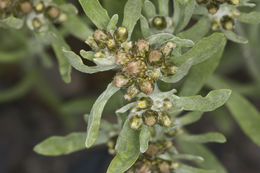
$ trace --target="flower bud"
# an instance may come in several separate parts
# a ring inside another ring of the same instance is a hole
[[[169,173],[169,172],[171,168],[170,169],[170,164],[165,161],[164,161],[158,165],[160,172],[161,173]]]
[[[94,38],[94,37],[91,36],[87,38],[89,39],[86,40],[86,42],[92,49],[96,50],[100,49],[99,48]]]
[[[198,2],[196,3],[203,4],[201,3],[206,4],[208,3],[208,0],[195,0]]]
[[[34,6],[34,9],[36,13],[42,13],[43,12],[45,7],[43,2],[42,1],[40,2]]]
[[[131,59],[131,55],[127,53],[118,52],[115,60],[116,64],[122,66],[126,65],[130,60]]]
[[[141,91],[146,94],[151,94],[153,92],[154,88],[154,81],[150,79],[140,79],[142,80],[138,81],[138,84]]]
[[[152,78],[153,79],[159,79],[160,78],[162,74],[161,73],[160,68],[152,68],[154,69],[149,69],[147,72],[148,76]]]
[[[129,121],[130,123],[130,127],[135,130],[141,129],[139,128],[142,126],[143,122],[141,117],[137,115],[135,115],[131,117]]]
[[[167,26],[167,22],[164,16],[157,16],[153,18],[152,22],[152,26],[157,29],[160,30],[165,29]]]
[[[154,157],[156,156],[159,151],[157,146],[154,144],[150,144],[148,147],[147,152],[146,150],[145,154],[153,158]]]
[[[176,44],[172,42],[168,42],[164,45],[163,46],[161,49],[162,52],[165,57],[166,55],[166,57],[170,55],[173,49],[176,48]]]
[[[217,3],[211,2],[211,3],[207,5],[208,12],[213,15],[216,14],[219,8],[219,5]]]
[[[115,40],[121,42],[125,42],[127,40],[128,36],[128,32],[126,28],[124,27],[120,27],[114,32],[114,36]]]
[[[175,170],[179,168],[179,163],[175,162],[173,162],[170,167],[172,167],[170,168]]]
[[[144,40],[139,40],[136,44],[136,51],[135,49],[137,56],[145,57],[146,53],[149,51],[149,42],[148,42]]]
[[[133,46],[131,41],[126,41],[122,43],[121,46],[125,52],[129,52],[132,48]]]
[[[12,1],[10,0],[0,0],[0,11],[2,8],[2,10],[7,8],[11,6],[12,5]]]
[[[220,25],[218,20],[217,19],[213,19],[211,25],[211,29],[214,31],[218,30]]]
[[[32,23],[33,28],[35,29],[39,29],[42,25],[42,23],[40,19],[36,17],[37,18],[33,18]]]
[[[127,92],[124,96],[125,99],[129,101],[133,98],[137,96],[136,95],[140,92],[139,91],[135,85],[136,84],[132,84],[131,86],[127,88]]]
[[[168,111],[166,110],[170,110],[173,106],[172,102],[168,99],[165,99],[163,102],[163,104],[162,109]]]
[[[58,18],[60,14],[60,9],[58,7],[54,6],[49,6],[45,9],[44,16],[52,21]]]
[[[94,38],[97,43],[106,43],[106,42],[109,38],[109,36],[103,31],[99,29],[95,30],[95,31],[93,35]]]
[[[148,58],[148,63],[151,65],[157,65],[161,64],[163,60],[163,56],[161,52],[162,51],[157,50],[153,50],[149,53]]]
[[[141,73],[146,70],[147,66],[146,66],[145,62],[144,62],[140,60],[136,60],[132,61],[126,65],[127,66],[123,68],[123,70],[127,75],[131,76],[135,76],[136,77],[141,75],[139,74],[143,74]]]
[[[239,3],[239,0],[228,0],[228,3],[234,5],[239,5],[240,1]]]
[[[114,39],[109,39],[106,43],[108,48],[111,49],[117,48],[116,47],[117,45]]]
[[[234,25],[234,21],[230,16],[226,15],[227,16],[223,16],[221,20],[221,24],[224,29],[228,30],[232,30]]]
[[[164,64],[161,69],[162,74],[167,76],[172,75],[173,75],[177,72],[178,68],[178,66],[177,68],[174,64],[170,63],[166,63],[168,64]]]
[[[21,3],[20,1],[19,7],[20,5],[20,10],[25,14],[27,14],[31,12],[32,10],[32,6],[31,2],[27,1],[22,1]]]
[[[114,78],[113,82],[115,86],[119,88],[123,88],[129,86],[131,82],[131,80],[127,77],[121,74],[117,74]]]
[[[171,124],[171,120],[169,116],[166,112],[159,112],[158,115],[158,123],[162,126],[164,126],[169,127]]]
[[[137,102],[137,106],[141,109],[144,109],[151,108],[153,104],[153,100],[149,97],[144,97],[140,98]]]
[[[156,124],[158,117],[158,115],[156,111],[150,110],[146,110],[142,115],[143,120],[146,125],[149,126],[154,126]]]
[[[58,22],[62,23],[63,22],[67,21],[68,19],[68,17],[66,13],[61,12],[61,13],[58,18]]]

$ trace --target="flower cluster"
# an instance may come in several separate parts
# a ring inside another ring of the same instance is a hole
[[[200,4],[204,4],[207,8],[210,15],[210,17],[212,21],[212,30],[216,30],[220,29],[231,30],[234,28],[235,22],[236,17],[240,15],[240,13],[236,8],[237,5],[239,5],[239,0],[198,0],[196,1]]]
[[[45,24],[49,22],[62,22],[66,20],[67,20],[67,18],[66,14],[62,12],[62,11],[56,4],[44,1],[40,1],[20,0],[0,0],[0,19],[4,19],[9,17],[12,16],[22,19],[22,18],[26,18],[26,22],[29,28],[33,30],[37,30],[39,29]]]
[[[179,163],[164,159],[159,156],[167,152],[173,145],[174,144],[170,141],[163,140],[165,141],[163,141],[150,142],[149,146],[146,152],[139,157],[139,158],[136,162],[131,168],[132,169],[128,170],[128,173],[134,173],[139,172],[139,173],[143,172],[147,173],[152,171],[154,173],[168,173],[172,172],[179,167]]]
[[[137,106],[132,109],[129,116],[130,116],[130,126],[131,128],[136,130],[140,129],[143,124],[147,125],[148,126],[153,126],[158,123],[161,127],[162,126],[168,127],[172,125],[172,122],[170,117],[168,113],[173,107],[173,105],[172,101],[168,98],[167,97],[163,98],[158,98],[154,97],[150,96],[152,97],[144,97],[140,98],[137,102]]]
[[[148,95],[152,93],[154,90],[156,80],[163,76],[167,76],[175,74],[178,68],[172,63],[166,61],[167,57],[170,56],[172,51],[177,45],[173,42],[168,42],[158,48],[152,48],[146,40],[140,40],[134,43],[127,40],[128,36],[127,29],[123,27],[119,27],[116,31],[106,32],[107,31],[97,30],[95,31],[93,36],[88,38],[87,42],[92,48],[95,52],[93,61],[98,65],[112,65],[116,64],[120,69],[114,78],[113,82],[116,87],[126,89],[125,99],[130,100],[135,97],[141,92]]]

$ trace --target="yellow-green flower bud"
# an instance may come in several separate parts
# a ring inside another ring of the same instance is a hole
[[[164,16],[157,16],[153,18],[152,22],[152,26],[157,29],[160,30],[165,29],[167,26],[167,22]]]
[[[150,110],[146,110],[142,115],[143,120],[146,125],[149,126],[154,126],[156,124],[158,117],[158,115],[156,111]]]
[[[219,5],[217,3],[211,2],[211,3],[207,5],[208,12],[213,15],[216,14],[219,8]]]
[[[40,2],[34,6],[34,11],[35,9],[36,13],[42,13],[43,12],[45,7],[43,2],[42,1]]]
[[[173,106],[173,104],[169,99],[165,99],[163,102],[163,104],[162,109],[168,111],[166,110],[170,110]]]
[[[111,49],[115,49],[117,45],[114,39],[109,39],[106,43],[108,48]]]
[[[223,16],[221,19],[221,24],[224,29],[228,30],[232,30],[234,26],[234,22],[233,18],[229,17],[231,16],[225,15],[227,16]]]
[[[178,68],[178,67],[171,63],[166,63],[168,64],[163,65],[161,69],[162,74],[168,76],[169,75],[173,75],[177,72]]]
[[[238,0],[228,0],[228,3],[234,5],[239,5],[240,1]]]
[[[126,41],[122,43],[121,46],[125,52],[128,52],[132,49],[133,45],[131,41]]]
[[[138,88],[134,85],[136,84],[132,84],[131,86],[127,88],[127,92],[124,96],[125,99],[129,101],[133,98],[136,97],[136,96],[139,92]]]
[[[35,29],[39,29],[42,25],[42,23],[40,19],[36,17],[37,18],[33,18],[32,23],[33,28]]]
[[[169,127],[171,124],[171,120],[169,116],[166,112],[158,112],[158,123],[162,126],[164,126]]]
[[[153,100],[149,97],[144,97],[140,98],[137,102],[137,104],[138,108],[143,109],[151,108],[153,104]]]
[[[97,43],[106,43],[107,40],[109,40],[109,35],[103,31],[99,29],[95,30],[95,31],[93,35],[94,38]]]
[[[138,81],[138,84],[140,89],[143,93],[147,94],[147,95],[152,93],[154,90],[154,81],[151,79],[140,79],[140,81]]]
[[[119,52],[118,52],[115,60],[116,64],[122,66],[126,65],[130,60],[131,59],[131,55],[127,53]]]
[[[114,33],[114,37],[116,41],[123,42],[125,42],[126,41],[128,37],[128,33],[127,28],[123,27],[119,27]]]
[[[100,49],[99,48],[94,38],[94,37],[91,36],[87,38],[89,39],[86,40],[86,42],[92,49],[96,50]]]
[[[135,115],[131,117],[129,121],[130,123],[130,127],[135,130],[136,130],[140,129],[143,123],[142,118],[140,116],[136,115]]]
[[[147,72],[148,76],[152,78],[153,79],[159,79],[161,77],[162,73],[161,74],[160,68],[152,68],[154,69],[149,69]]]
[[[170,55],[172,51],[172,50],[176,48],[176,44],[172,42],[167,42],[166,44],[162,46],[161,50],[164,56],[166,56],[166,57]]]

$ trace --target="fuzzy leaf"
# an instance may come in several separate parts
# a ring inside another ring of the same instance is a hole
[[[260,114],[258,110],[245,98],[237,92],[233,91],[231,96],[229,100],[226,104],[232,115],[238,123],[241,128],[246,135],[254,142],[259,146],[260,146],[260,137],[259,133],[260,129],[259,123],[260,125]],[[218,77],[213,76],[209,78],[208,85],[213,88],[218,88],[229,87],[225,82]]]
[[[187,165],[181,164],[181,166],[174,172],[179,173],[217,173],[216,171],[210,170],[206,170],[192,167]]]
[[[149,142],[151,135],[150,131],[148,126],[144,125],[143,125],[141,130],[140,133],[139,139],[140,141],[140,152],[143,153],[148,149]]]
[[[85,59],[90,60],[88,61],[93,61],[94,56],[94,52],[92,51],[90,51],[80,50],[80,55]]]
[[[144,16],[141,16],[140,21],[141,31],[144,38],[146,38],[150,36],[150,30],[148,22]]]
[[[260,12],[254,11],[255,12],[245,13],[240,13],[240,16],[239,14],[238,19],[240,22],[252,24],[256,24],[260,23]]]
[[[86,133],[80,132],[76,132],[78,133],[72,133],[66,136],[54,136],[50,137],[38,144],[34,147],[34,151],[40,154],[48,156],[56,156],[70,154],[70,153],[85,149],[85,147],[84,142],[86,137]],[[96,145],[104,144],[106,141],[107,143],[108,137],[104,134],[102,133],[96,141],[95,144]]]
[[[225,103],[229,98],[231,94],[231,90],[227,89],[221,89],[217,90],[214,90],[210,92],[209,92],[207,96],[203,97],[199,95],[195,96],[183,97],[178,97],[173,95],[173,100],[176,106],[179,107],[183,108],[184,110],[193,111],[200,111],[205,112],[212,111],[225,104]]]
[[[169,15],[169,0],[158,0],[159,9],[159,13],[161,16],[165,16],[168,17]]]
[[[180,125],[183,126],[191,124],[197,121],[202,117],[203,113],[204,112],[190,112],[186,114],[181,117],[177,118],[176,122]]]
[[[126,4],[125,3],[124,12],[124,16],[122,25],[127,28],[129,36],[129,38],[130,38],[135,26],[141,15],[142,6],[143,4],[143,0],[128,0]]]
[[[88,123],[87,134],[86,143],[85,143],[88,148],[92,146],[95,142],[98,136],[99,132],[99,130],[100,122],[103,110],[107,102],[119,89],[120,88],[116,88],[112,83],[110,83],[107,88],[98,98],[94,104],[91,110]]]
[[[171,161],[175,161],[180,159],[183,160],[192,161],[199,162],[203,162],[204,160],[205,159],[199,156],[188,154],[173,154],[165,153],[158,156],[158,157],[165,160]]]
[[[247,39],[243,37],[238,35],[232,31],[224,30],[222,30],[222,31],[227,38],[228,39],[234,42],[243,44],[247,44],[248,42],[248,40]]]
[[[106,29],[108,24],[109,24],[110,19],[107,12],[101,5],[99,2],[99,0],[79,0],[80,3],[85,13],[89,18],[96,26],[97,28],[102,29]]]
[[[0,26],[6,27],[10,27],[15,29],[19,29],[22,28],[23,24],[24,24],[24,20],[22,19],[17,18],[12,16],[8,17],[4,19],[0,20]]]
[[[118,14],[114,14],[109,22],[107,26],[107,31],[114,30],[115,30],[118,22],[119,17]]]
[[[136,161],[138,158],[140,154],[140,150],[139,137],[139,131],[131,129],[129,125],[129,121],[127,119],[124,124],[123,130],[120,133],[119,140],[118,138],[117,145],[120,145],[124,148],[119,150],[118,151],[116,155],[113,159],[108,168],[107,173],[123,173],[129,169]]]
[[[173,6],[174,10],[173,19],[172,17],[173,24],[174,26],[176,31],[176,29],[179,23],[182,16],[182,8],[180,2],[175,0],[174,2],[173,0]]]
[[[67,57],[68,61],[71,65],[73,67],[79,71],[81,71],[81,72],[90,74],[104,71],[110,70],[115,68],[116,66],[117,65],[105,66],[92,66],[90,67],[84,64],[83,63],[82,59],[77,55],[74,52],[66,50],[67,49],[63,49],[63,55]]]
[[[151,1],[147,0],[145,0],[143,9],[145,16],[149,19],[154,17],[155,15],[156,17],[156,9],[154,5]]]
[[[180,140],[181,140],[191,143],[205,143],[212,142],[221,143],[225,143],[226,141],[226,140],[225,136],[217,132],[210,132],[206,133],[197,135],[188,135],[186,134],[179,136]]]

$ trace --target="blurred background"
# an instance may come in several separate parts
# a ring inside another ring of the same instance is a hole
[[[4,53],[9,52],[11,56],[16,56],[20,59],[13,61],[0,61],[0,173],[93,173],[104,173],[112,157],[108,154],[106,146],[101,146],[83,151],[80,151],[69,155],[57,157],[47,157],[39,155],[33,152],[33,147],[38,143],[50,136],[57,135],[64,135],[74,131],[86,131],[86,124],[83,118],[83,114],[89,112],[91,107],[95,100],[102,92],[113,78],[114,72],[104,72],[91,75],[85,74],[72,70],[72,82],[66,85],[62,80],[58,71],[56,59],[51,48],[47,46],[38,48],[45,51],[50,59],[42,57],[44,54],[30,50],[37,46],[34,42],[34,37],[30,32],[25,29],[20,31],[4,29],[0,28],[0,58],[10,56]],[[215,154],[227,169],[231,173],[260,173],[260,148],[255,145],[241,130],[226,108],[221,108],[214,112],[208,113],[198,122],[192,125],[188,126],[188,130],[194,134],[209,131],[219,131],[225,134],[227,138],[227,143],[221,144],[209,144],[207,145]],[[259,90],[252,87],[257,79],[256,74],[250,70],[250,66],[246,60],[248,57],[254,60],[254,65],[260,69],[259,34],[260,30],[258,26],[248,26],[243,26],[244,34],[248,37],[250,42],[246,47],[233,43],[229,42],[226,48],[220,65],[216,72],[235,82],[238,91],[245,95],[259,110],[260,108],[260,97]],[[125,0],[113,0],[113,4],[109,1],[103,0],[103,4],[108,11],[110,15],[116,13],[121,16]],[[107,106],[103,117],[111,122],[115,121],[115,116],[113,110],[120,107],[120,101],[117,96],[114,96]],[[66,41],[77,54],[81,48],[89,51],[89,47],[84,43],[71,35],[66,35]],[[249,54],[243,54],[242,49],[248,50]],[[74,4],[80,9],[79,4],[74,1]],[[28,45],[24,45],[24,40],[28,40]],[[79,14],[83,14],[81,10]],[[244,89],[250,86],[251,88]]]

